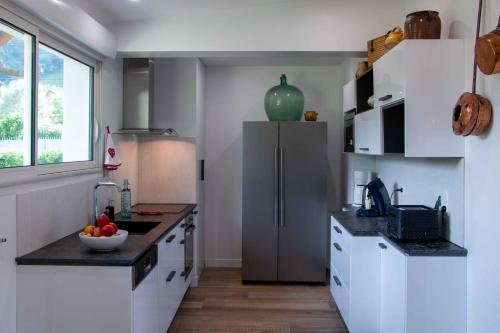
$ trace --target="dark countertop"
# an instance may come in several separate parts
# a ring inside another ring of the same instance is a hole
[[[149,232],[143,235],[135,234],[130,234],[124,244],[114,251],[108,252],[100,252],[91,250],[84,245],[80,240],[78,235],[81,230],[26,255],[16,258],[17,265],[59,265],[102,266],[130,266],[156,242],[163,236],[169,232],[192,211],[196,208],[196,204],[187,204],[186,208],[177,213],[164,213],[163,215],[151,216],[141,216],[133,213],[131,219],[126,220],[122,219],[120,213],[115,216],[115,221],[151,221],[160,222],[162,223]],[[135,205],[133,209],[139,206]]]
[[[368,236],[380,236],[395,247],[404,254],[410,256],[467,256],[467,249],[459,246],[445,239],[431,240],[411,241],[399,240],[392,237],[386,233],[387,223],[386,218],[382,217],[371,218],[367,217],[360,217],[356,216],[356,207],[347,206],[348,211],[334,212],[331,214],[353,237]]]
[[[356,207],[351,206],[349,211],[333,212],[332,214],[339,223],[353,236],[378,236],[380,232],[386,231],[387,222],[385,217],[360,217],[356,216]]]

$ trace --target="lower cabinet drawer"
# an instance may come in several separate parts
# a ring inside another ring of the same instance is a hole
[[[334,267],[340,276],[342,280],[350,287],[350,269],[351,251],[352,237],[332,216],[331,240],[330,249],[331,259],[330,263],[330,267]]]
[[[347,326],[349,326],[349,316],[350,308],[349,291],[348,286],[344,284],[344,283],[337,272],[333,267],[330,274],[330,287],[331,293],[341,314],[343,319]]]
[[[330,267],[334,268],[342,280],[346,285],[350,286],[350,258],[348,250],[349,250],[346,245],[342,245],[334,241],[331,245],[331,260]]]
[[[182,277],[180,276],[180,272],[174,269],[160,269],[160,278],[158,286],[159,308],[160,326],[161,332],[166,332],[174,318],[180,303],[180,299],[178,298],[179,282]]]
[[[332,242],[335,241],[340,243],[344,243],[346,239],[349,235],[348,235],[346,230],[342,227],[340,223],[335,220],[332,216],[331,221],[331,238]]]

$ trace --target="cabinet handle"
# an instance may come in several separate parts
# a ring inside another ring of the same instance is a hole
[[[338,277],[334,275],[333,278],[337,286],[342,286],[342,285]]]
[[[387,246],[383,243],[378,243],[378,246],[382,249],[387,249]]]
[[[0,243],[6,243],[7,241],[7,239],[5,238],[0,238]]]
[[[390,94],[388,94],[379,98],[379,101],[386,101],[390,99],[392,99],[392,95]]]
[[[171,271],[166,279],[166,282],[171,282],[173,279],[176,273],[176,271]]]
[[[195,211],[192,212],[193,215],[197,215],[199,212],[195,210]]]
[[[342,234],[342,233],[341,229],[336,226],[334,226],[334,229],[337,233]]]
[[[364,151],[368,151],[371,149],[363,147],[359,147],[359,150]]]
[[[186,272],[184,271],[180,273],[180,276],[183,277],[186,275]]]
[[[342,250],[341,246],[337,243],[333,243],[334,246],[340,253]]]
[[[176,235],[172,235],[168,237],[165,242],[167,243],[171,243],[176,237]]]
[[[182,244],[185,244],[185,240],[182,240],[178,243]]]

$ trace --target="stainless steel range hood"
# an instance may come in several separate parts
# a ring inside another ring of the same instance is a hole
[[[118,131],[119,134],[130,134],[148,136],[178,136],[177,132],[171,128],[154,128],[154,60],[149,58],[127,58],[123,60],[123,128]]]

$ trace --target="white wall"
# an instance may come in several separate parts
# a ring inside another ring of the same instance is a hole
[[[116,39],[113,33],[76,5],[66,1],[60,1],[60,3],[52,1],[13,0],[16,4],[25,9],[30,13],[51,26],[71,37],[79,44],[82,44],[103,55],[109,57],[114,58],[116,54]],[[4,4],[8,7],[12,6],[6,1],[2,0],[0,4]]]
[[[411,158],[385,156],[377,157],[375,170],[386,186],[390,195],[395,188],[403,187],[404,193],[396,193],[394,199],[397,204],[421,204],[433,207],[439,195],[442,195],[442,204],[447,206],[447,215],[445,233],[448,239],[459,245],[464,245],[464,160],[456,158]]]
[[[468,256],[467,281],[468,286],[467,297],[468,304],[467,309],[468,314],[467,323],[469,333],[489,333],[498,332],[500,325],[500,318],[497,310],[500,306],[500,290],[498,284],[500,273],[500,264],[498,257],[500,250],[500,243],[498,239],[500,232],[500,225],[496,208],[496,201],[498,190],[500,186],[500,158],[498,152],[498,144],[500,140],[500,121],[494,117],[491,129],[481,137],[470,137],[466,139],[465,187],[466,219],[465,247],[469,250]],[[500,74],[485,76],[479,73],[480,87],[479,92],[491,100],[496,117],[500,111]],[[497,25],[500,8],[500,0],[486,0],[484,9],[485,17],[483,25],[483,33],[490,31]]]
[[[301,89],[305,96],[305,110],[318,110],[320,121],[328,121],[329,167],[330,172],[329,183],[329,207],[337,207],[340,203],[340,146],[339,142],[342,132],[339,103],[339,93],[340,69],[335,67],[206,67],[206,136],[205,227],[206,257],[207,265],[226,266],[239,266],[241,261],[241,218],[242,154],[242,121],[267,120],[264,108],[264,97],[266,90],[279,83],[280,74],[287,73],[289,84],[295,85]]]
[[[201,160],[205,160],[205,73],[205,65],[197,58],[196,65],[196,136],[197,134],[196,143],[196,199],[198,214],[196,218],[196,223],[197,229],[195,234],[196,240],[195,245],[196,261],[197,265],[196,270],[196,276],[199,277],[205,265],[205,182],[200,178],[202,170],[201,169]]]
[[[194,52],[219,51],[332,51],[339,52],[366,51],[366,41],[391,29],[403,12],[403,2],[396,0],[362,1],[322,0],[270,2],[265,6],[251,6],[251,0],[246,8],[228,10],[223,7],[208,13],[194,13],[187,15],[164,16],[160,19],[131,22],[119,25],[114,30],[118,39],[118,51],[123,53],[144,52],[164,52],[189,51]]]

